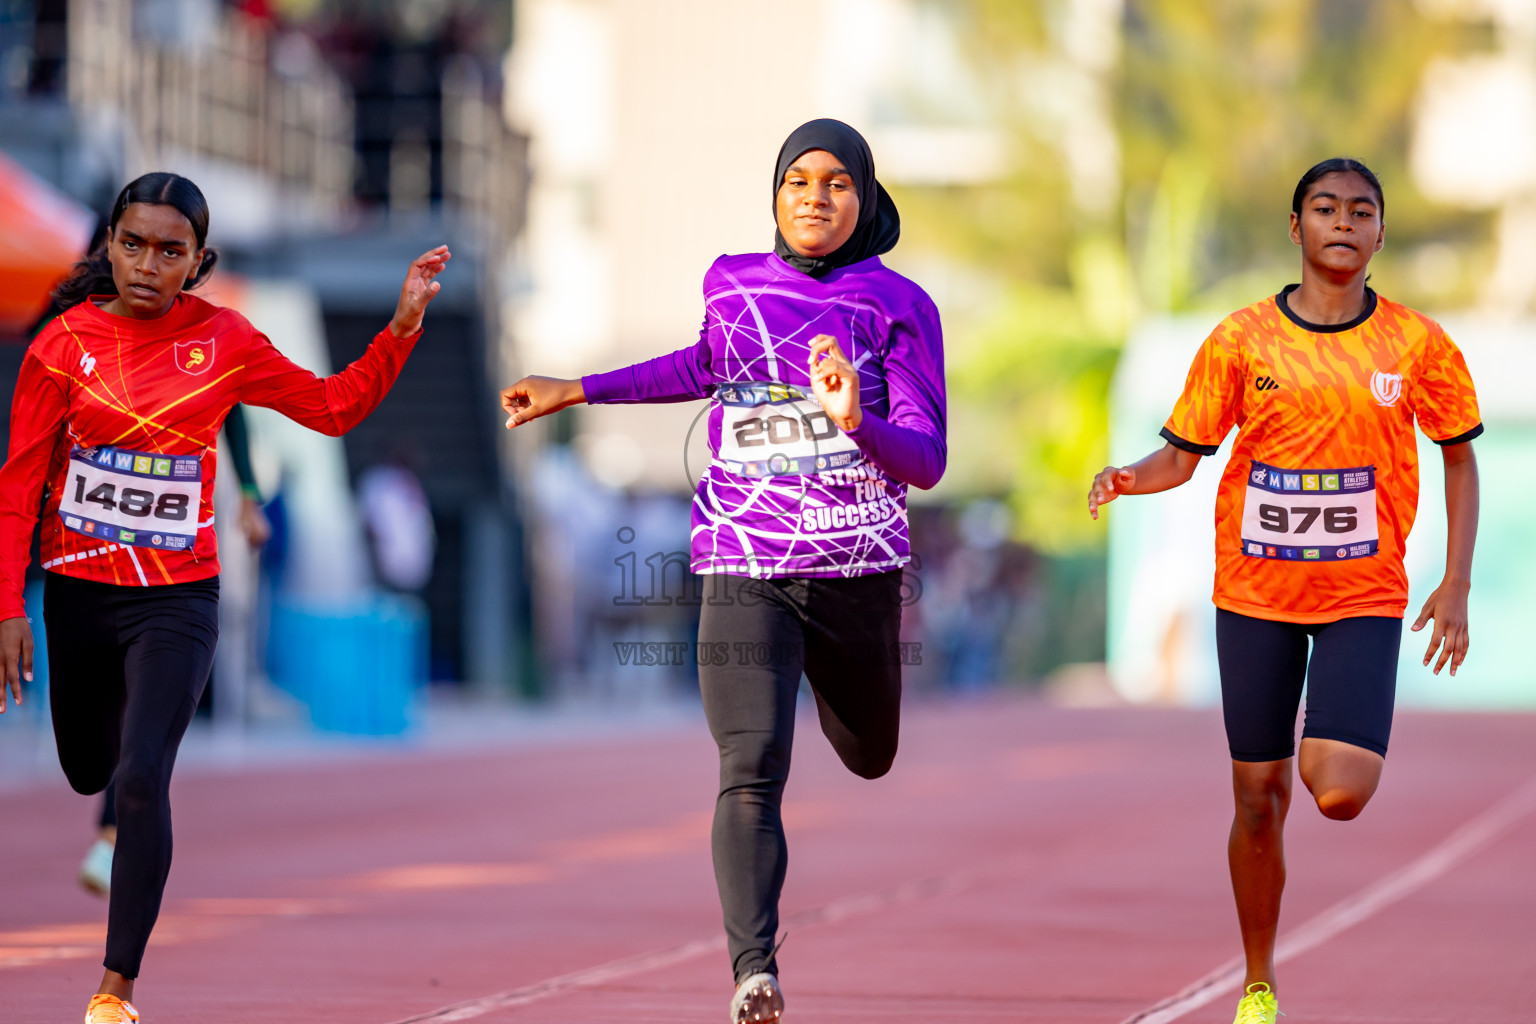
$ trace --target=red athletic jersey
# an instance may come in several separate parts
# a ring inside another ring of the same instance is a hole
[[[383,330],[358,361],[324,380],[286,358],[239,313],[182,294],[166,315],[151,322],[115,316],[88,300],[60,315],[37,336],[24,357],[12,407],[8,461],[0,469],[0,619],[24,615],[22,593],[32,528],[42,504],[41,548],[43,568],[64,575],[127,586],[151,586],[205,579],[219,573],[213,507],[217,431],[236,402],[275,409],[306,426],[334,437],[354,427],[378,405],[395,381],[419,335],[402,340]]]

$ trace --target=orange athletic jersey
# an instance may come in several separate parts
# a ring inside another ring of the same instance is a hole
[[[24,358],[13,401],[8,459],[0,470],[0,619],[23,615],[22,591],[32,529],[41,509],[42,568],[65,575],[126,586],[152,586],[206,579],[219,573],[213,507],[217,432],[233,403],[270,407],[313,429],[336,436],[356,425],[378,405],[397,377],[419,335],[402,340],[383,330],[361,358],[338,374],[322,379],[287,359],[240,314],[183,294],[164,317],[149,321],[114,316],[88,300],[56,317],[32,342]]]
[[[1404,616],[1408,589],[1402,554],[1416,515],[1419,485],[1414,422],[1439,445],[1468,442],[1483,432],[1473,384],[1462,354],[1437,322],[1367,290],[1367,308],[1353,321],[1335,325],[1312,325],[1295,316],[1286,301],[1295,286],[1228,316],[1207,338],[1193,362],[1182,395],[1161,433],[1172,445],[1203,455],[1213,454],[1234,424],[1240,429],[1220,484],[1216,506],[1216,569],[1213,602],[1220,608],[1264,619],[1316,624],[1357,616]]]

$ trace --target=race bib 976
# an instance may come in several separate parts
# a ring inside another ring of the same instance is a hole
[[[58,513],[65,528],[82,535],[125,545],[172,550],[188,550],[195,544],[201,489],[201,464],[199,456],[155,454],[105,446],[87,447],[76,446],[72,450]]]
[[[1254,460],[1251,465],[1244,502],[1241,535],[1244,552],[1247,556],[1302,561],[1336,561],[1375,555],[1378,548],[1377,505],[1374,467],[1292,470],[1269,466]]]
[[[846,469],[863,461],[862,451],[831,420],[816,401],[790,385],[771,382],[725,383],[718,387],[714,399],[722,405],[721,438],[717,459],[731,472],[747,478],[812,474],[827,470]]]

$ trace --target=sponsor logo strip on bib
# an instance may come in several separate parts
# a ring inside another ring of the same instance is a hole
[[[201,464],[199,456],[152,454],[107,446],[87,447],[76,446],[72,451],[58,513],[65,528],[84,536],[125,545],[171,550],[188,550],[195,544],[201,489]]]
[[[1253,557],[1300,561],[1337,561],[1372,556],[1378,551],[1378,537],[1374,467],[1293,470],[1270,466],[1256,461],[1251,462],[1244,504],[1241,535],[1244,554]]]

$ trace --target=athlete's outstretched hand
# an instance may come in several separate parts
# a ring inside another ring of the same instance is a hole
[[[426,307],[440,290],[442,284],[435,279],[452,256],[446,246],[439,246],[413,261],[408,271],[394,316],[390,324],[390,331],[398,338],[407,338],[420,330]]]
[[[809,369],[813,393],[828,416],[843,431],[855,430],[863,420],[859,401],[858,373],[832,335],[821,334],[811,340]]]
[[[18,707],[22,702],[21,681],[32,681],[34,644],[28,621],[25,617],[17,616],[0,621],[0,659],[4,666],[0,679],[0,715],[7,709],[7,693],[12,694]]]
[[[1420,631],[1433,618],[1435,625],[1423,662],[1427,667],[1439,648],[1439,657],[1433,670],[1437,676],[1449,660],[1450,674],[1454,676],[1467,654],[1469,645],[1467,601],[1469,585],[1445,581],[1429,596],[1411,630]]]
[[[543,416],[586,401],[581,379],[570,380],[538,376],[529,376],[502,390],[500,396],[502,408],[509,416],[505,426],[510,429]]]
[[[1088,497],[1088,507],[1091,517],[1097,521],[1099,507],[1112,501],[1122,493],[1129,493],[1135,484],[1136,476],[1135,468],[1129,467],[1112,467],[1107,467],[1096,476],[1090,489]]]
[[[242,495],[241,504],[238,517],[238,525],[251,549],[261,548],[271,537],[272,531],[271,524],[260,502],[249,495]]]

